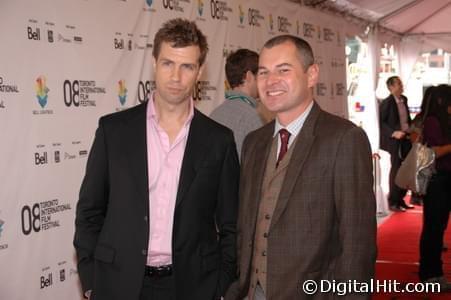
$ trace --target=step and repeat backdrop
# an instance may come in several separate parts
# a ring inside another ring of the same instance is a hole
[[[72,243],[75,210],[79,189],[98,119],[102,115],[126,109],[145,101],[154,87],[151,52],[155,33],[163,22],[171,18],[182,17],[194,20],[207,36],[210,48],[203,77],[196,85],[193,94],[196,106],[207,115],[222,101],[226,83],[223,69],[226,55],[239,48],[248,48],[259,51],[265,41],[273,36],[287,33],[303,37],[311,43],[321,70],[320,81],[315,89],[316,98],[323,108],[338,115],[346,116],[345,47],[344,21],[299,6],[288,1],[258,0],[153,0],[66,0],[52,1],[0,0],[0,26],[2,30],[0,50],[0,299],[16,300],[61,299],[82,299]]]

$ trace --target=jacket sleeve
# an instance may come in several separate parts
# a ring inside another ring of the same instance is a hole
[[[337,281],[344,282],[352,281],[361,282],[368,282],[374,275],[376,255],[376,202],[373,190],[373,180],[371,151],[367,136],[361,128],[353,127],[344,134],[340,142],[336,158],[334,173],[334,186],[335,204],[339,227],[338,231],[341,244],[341,252],[335,267],[335,276]],[[370,299],[370,294],[350,294],[339,299]]]
[[[218,229],[221,252],[221,271],[217,294],[217,298],[224,296],[230,284],[236,280],[236,228],[238,204],[239,165],[237,152],[232,132],[227,137],[227,144],[222,165],[221,176],[219,180],[218,197],[218,204],[216,210],[216,221]]]
[[[74,244],[76,250],[79,275],[83,291],[92,290],[93,286],[94,270],[94,253],[98,238],[103,225],[108,203],[108,175],[107,152],[105,142],[105,134],[102,120],[101,118],[88,159],[85,175],[80,189],[79,198],[76,208]]]
[[[391,138],[392,135],[395,130],[389,123],[388,119],[389,117],[390,103],[389,99],[386,99],[380,104],[379,109],[379,114],[380,134],[382,135],[386,138]]]

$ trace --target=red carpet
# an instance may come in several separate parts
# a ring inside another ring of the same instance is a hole
[[[376,267],[376,279],[380,280],[396,280],[401,283],[400,289],[408,283],[418,283],[419,242],[422,224],[422,212],[421,207],[416,207],[415,209],[393,214],[379,226],[377,242],[378,246],[378,257]],[[386,300],[390,299],[405,300],[411,299],[436,300],[451,299],[451,293],[379,293],[373,295],[372,300]],[[445,243],[450,246],[450,250],[443,253],[442,258],[444,265],[445,276],[451,282],[451,231],[447,230],[445,237]]]

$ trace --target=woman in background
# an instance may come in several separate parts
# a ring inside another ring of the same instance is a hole
[[[441,291],[447,291],[451,290],[451,285],[443,275],[441,255],[442,251],[444,233],[448,223],[449,215],[451,208],[451,96],[451,86],[447,85],[441,85],[434,89],[431,95],[429,108],[425,108],[425,118],[423,126],[423,142],[434,149],[436,156],[436,173],[432,177],[425,196],[423,206],[423,227],[420,242],[420,265],[419,272],[420,280],[424,282],[435,282],[441,284]]]

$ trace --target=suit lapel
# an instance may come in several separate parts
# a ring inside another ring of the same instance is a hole
[[[282,214],[293,191],[296,181],[300,174],[312,147],[315,137],[315,126],[318,118],[321,111],[318,105],[314,102],[313,106],[297,138],[290,161],[289,163],[274,212],[270,228],[276,223]]]
[[[176,200],[176,207],[181,203],[189,189],[196,175],[198,166],[203,160],[205,153],[208,148],[206,141],[208,141],[209,137],[208,123],[206,123],[203,115],[196,109],[195,109],[193,118],[190,127],[187,141],[182,164]]]
[[[247,168],[248,172],[244,174],[243,172],[241,176],[246,176],[252,182],[249,184],[250,188],[244,197],[247,199],[251,199],[246,210],[249,214],[249,224],[255,224],[258,212],[258,210],[261,198],[262,188],[267,162],[271,148],[275,123],[274,121],[265,126],[263,131],[257,138],[254,149],[249,155],[251,157],[252,161],[249,168]]]
[[[127,148],[129,162],[131,167],[130,169],[137,185],[137,189],[145,199],[148,204],[148,181],[147,158],[147,134],[146,130],[147,126],[146,119],[146,114],[147,102],[137,107],[137,112],[130,119],[126,120],[127,129],[124,135],[124,143]]]

